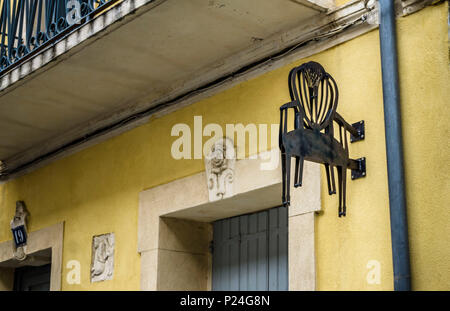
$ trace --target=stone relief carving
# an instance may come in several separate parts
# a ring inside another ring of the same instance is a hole
[[[114,233],[110,233],[97,236],[94,236],[93,240],[92,251],[91,281],[91,282],[95,282],[108,280],[112,279],[113,275],[114,263],[114,252],[115,240]]]
[[[234,195],[234,191],[233,187],[236,155],[234,145],[232,140],[228,138],[221,138],[212,145],[210,153],[205,158],[206,173],[208,190],[209,192],[209,201],[215,201]]]
[[[25,260],[27,257],[25,253],[26,242],[27,238],[27,218],[29,213],[24,202],[22,201],[17,201],[16,204],[15,214],[13,218],[10,223],[10,226],[13,233],[13,253],[14,258],[21,261]],[[17,246],[15,241],[19,240],[25,241],[18,246]],[[16,229],[23,227],[20,231]],[[14,235],[18,235],[16,238]]]

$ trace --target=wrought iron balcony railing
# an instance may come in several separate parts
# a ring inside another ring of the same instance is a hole
[[[123,0],[0,0],[0,75],[1,75],[32,55],[37,53],[46,46],[51,44],[75,28],[78,27],[98,14],[106,10],[112,5]]]

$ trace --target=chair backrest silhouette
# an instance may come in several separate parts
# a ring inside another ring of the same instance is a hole
[[[308,62],[292,69],[289,74],[289,89],[291,100],[297,102],[301,121],[308,128],[318,130],[322,130],[332,123],[332,119],[336,110],[338,102],[338,89],[335,81],[324,69],[319,63],[313,62]]]

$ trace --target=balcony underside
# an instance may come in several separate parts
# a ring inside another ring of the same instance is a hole
[[[2,86],[0,93],[0,159],[11,169],[30,161],[89,132],[156,104],[161,101],[184,93],[223,76],[262,57],[282,46],[276,46],[261,48],[267,39],[287,31],[324,12],[323,8],[302,0],[196,0],[182,1],[169,0],[149,2],[143,5],[149,7],[131,18],[120,20],[100,31],[92,38],[73,47],[22,78]]]

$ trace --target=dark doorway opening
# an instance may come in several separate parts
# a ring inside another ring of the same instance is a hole
[[[47,264],[40,266],[27,266],[16,268],[14,274],[14,291],[50,291],[51,264]]]

